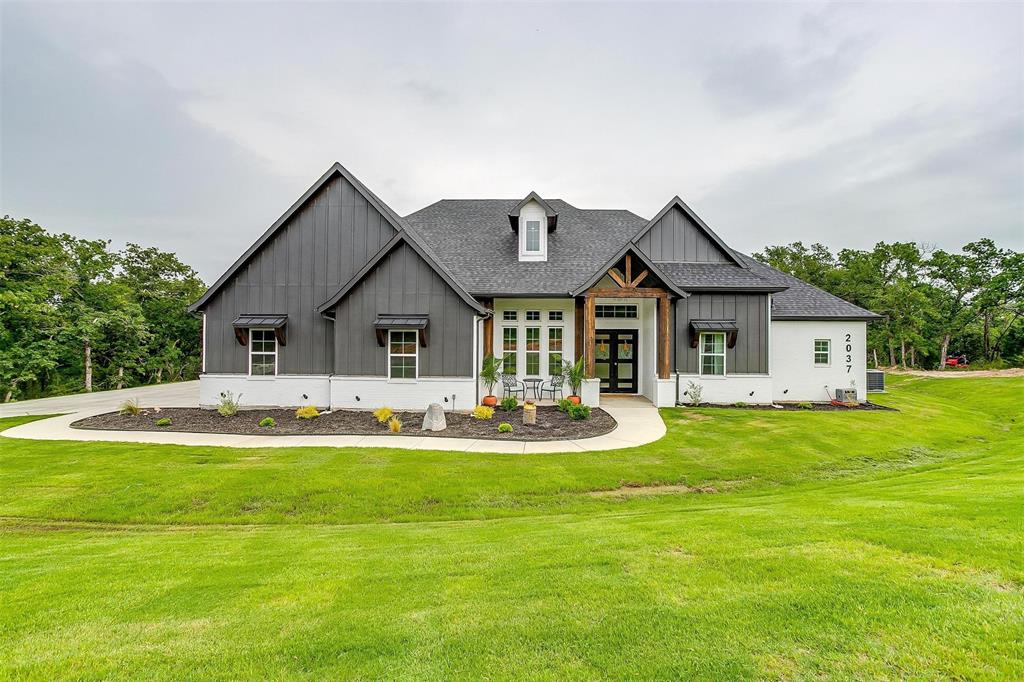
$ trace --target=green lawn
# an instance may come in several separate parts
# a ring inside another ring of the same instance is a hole
[[[0,439],[0,676],[35,678],[402,678],[406,679],[783,678],[1023,678],[1024,662],[1024,379],[936,380],[900,376],[879,400],[900,412],[817,413],[722,410],[663,410],[670,433],[659,443],[631,450],[565,455],[491,455],[363,449],[228,449],[85,443],[40,443]],[[687,485],[706,492],[628,488],[630,494],[593,494],[625,486]]]

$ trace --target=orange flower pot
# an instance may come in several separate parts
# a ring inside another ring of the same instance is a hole
[[[482,398],[482,405],[489,407],[494,407],[497,405],[498,401],[497,397],[493,395],[487,395]]]
[[[575,405],[579,405],[581,402],[580,396],[573,395],[569,395],[567,399]]]

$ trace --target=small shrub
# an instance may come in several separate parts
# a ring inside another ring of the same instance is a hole
[[[584,420],[589,418],[591,411],[590,405],[580,404],[578,405],[571,405],[567,411],[568,416],[572,420]]]
[[[513,428],[511,424],[506,422],[503,422],[498,425],[498,433],[513,433]]]
[[[264,417],[259,423],[259,427],[264,428],[271,428],[276,426],[276,421],[271,417]]]
[[[702,401],[702,397],[703,389],[701,385],[689,380],[687,387],[687,390],[683,393],[690,398],[691,405],[698,406]]]
[[[225,391],[220,394],[220,399],[216,409],[221,416],[227,417],[234,416],[238,411],[242,394],[238,394],[237,399],[231,391]]]
[[[477,405],[472,412],[472,417],[479,420],[489,420],[493,418],[494,414],[494,408],[481,405]]]
[[[804,401],[806,402],[801,402],[797,403],[797,407],[801,409],[804,409],[809,410],[813,408],[813,405],[809,402]]]
[[[295,414],[296,418],[310,420],[319,417],[320,415],[319,411],[313,406],[305,406],[297,409]]]
[[[119,414],[125,414],[133,416],[137,416],[143,412],[138,399],[132,398],[133,399],[128,399],[122,402],[119,407]]]
[[[734,406],[738,408],[744,408],[748,406],[747,402],[742,401],[738,401],[734,403]]]
[[[372,412],[373,416],[382,424],[387,423],[393,414],[393,410],[390,408],[385,406],[377,409]]]
[[[566,398],[558,400],[557,407],[558,410],[567,413],[569,409],[573,406],[573,402]]]
[[[510,412],[514,410],[518,407],[518,400],[513,396],[507,396],[501,400],[500,406],[502,410],[506,412]]]
[[[159,427],[164,427],[171,426],[172,422],[170,418],[165,417],[156,420],[155,425]]]
[[[392,416],[387,422],[389,428],[391,432],[396,434],[400,432],[402,428],[402,422],[398,417]]]

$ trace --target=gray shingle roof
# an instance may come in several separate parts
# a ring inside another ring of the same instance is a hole
[[[520,262],[517,258],[518,249],[517,236],[509,227],[508,213],[519,203],[520,199],[483,199],[479,200],[442,200],[404,217],[403,221],[430,249],[432,254],[473,295],[486,297],[508,295],[564,296],[593,276],[649,222],[627,210],[584,210],[557,199],[547,201],[559,216],[557,230],[548,235],[548,260],[543,262]],[[731,263],[656,263],[657,267],[677,286],[684,290],[773,290],[773,319],[877,319],[877,315],[845,301],[785,273],[737,253],[748,267],[743,268]]]
[[[510,229],[508,215],[520,200],[485,200],[442,200],[405,217],[405,221],[432,247],[433,254],[447,267],[472,294],[482,296],[515,295],[564,295],[596,272],[646,224],[645,219],[625,210],[582,210],[558,199],[547,201],[559,215],[557,230],[548,235],[548,260],[544,262],[521,262],[517,260],[518,247],[516,234]]]

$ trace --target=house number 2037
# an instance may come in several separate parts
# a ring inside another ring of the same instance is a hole
[[[851,373],[852,367],[852,337],[850,333],[845,334],[846,370],[848,374]]]

